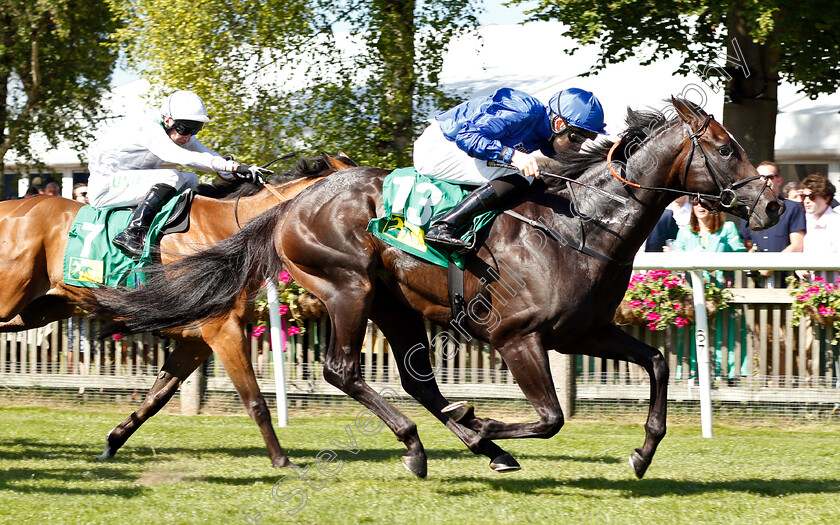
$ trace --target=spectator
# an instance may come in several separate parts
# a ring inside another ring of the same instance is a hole
[[[699,204],[693,204],[689,225],[680,228],[674,246],[674,251],[705,252],[744,252],[745,248],[741,241],[736,225],[730,221],[725,221],[720,213],[709,211]],[[745,333],[743,322],[743,317],[739,319],[734,316],[732,309],[725,313],[719,313],[709,320],[710,326],[714,326],[714,343],[715,375],[720,377],[723,361],[727,363],[727,379],[734,379],[736,375],[733,337],[736,332],[737,323],[740,323],[741,333]],[[692,376],[696,371],[696,349],[692,339],[690,359],[690,369]],[[721,288],[727,286],[726,277],[723,271],[717,270],[715,276],[716,285]],[[728,333],[730,337],[727,356],[723,355],[724,344],[723,343],[724,323],[728,324]],[[704,270],[704,280],[710,281],[711,275]],[[742,365],[741,375],[746,373]]]
[[[782,189],[782,195],[784,195],[787,200],[793,201],[802,204],[801,190],[801,186],[800,182],[796,181],[792,181],[785,184]]]
[[[46,195],[57,196],[61,196],[61,190],[59,184],[53,181],[49,181],[44,188],[43,194]]]
[[[670,209],[666,209],[658,221],[645,243],[644,252],[657,252],[670,251],[666,246],[667,241],[675,239],[678,232],[678,225],[674,218],[674,212]]]
[[[688,225],[691,216],[692,208],[692,204],[688,201],[688,196],[684,195],[674,200],[667,208],[673,212],[673,217],[679,228]]]
[[[76,183],[73,187],[73,200],[81,202],[84,204],[89,204],[88,195],[88,186],[84,183]]]
[[[28,198],[37,196],[42,194],[42,190],[37,187],[38,186],[30,185],[26,192],[24,196],[24,198]]]
[[[835,195],[835,186],[824,176],[812,173],[801,182],[803,204],[806,215],[807,234],[805,236],[803,246],[803,252],[814,255],[835,254],[840,254],[840,213],[831,208],[830,203]],[[828,280],[835,281],[835,272],[829,272],[830,275],[822,275]]]
[[[693,205],[692,212],[688,225],[680,228],[674,245],[674,251],[713,252],[742,252],[746,250],[739,236],[737,228],[732,221],[724,221],[721,214],[708,210],[698,203]],[[725,285],[723,272],[719,270],[716,273],[716,280],[721,287]],[[708,274],[704,272],[708,279]]]
[[[803,240],[805,236],[806,223],[804,209],[794,201],[785,199],[786,210],[776,225],[762,231],[754,232],[748,226],[746,220],[742,220],[740,232],[747,250],[763,252],[801,252],[803,248]],[[777,196],[782,196],[782,178],[778,171],[778,167],[773,162],[765,161],[758,165],[757,170],[759,174],[769,178],[772,189]],[[767,288],[773,288],[777,284],[784,286],[784,274],[780,274],[781,282],[775,283],[773,279],[766,279]],[[765,278],[773,275],[773,271],[767,270],[760,270],[760,275]]]

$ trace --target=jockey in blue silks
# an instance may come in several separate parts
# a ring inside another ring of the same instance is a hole
[[[468,245],[457,236],[457,230],[469,222],[476,214],[493,208],[521,194],[540,173],[536,158],[532,153],[538,151],[549,157],[564,149],[579,151],[585,141],[606,133],[602,105],[592,93],[581,89],[569,88],[557,93],[551,98],[547,107],[534,97],[518,90],[503,88],[489,96],[472,99],[438,115],[414,144],[414,168],[422,175],[453,183],[479,186],[451,211],[435,221],[426,234],[426,242],[432,246],[450,249],[463,249]],[[488,166],[486,161],[497,161],[515,166],[519,172],[506,168]]]

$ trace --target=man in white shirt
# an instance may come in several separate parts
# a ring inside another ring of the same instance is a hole
[[[801,184],[801,194],[806,214],[806,232],[803,245],[803,252],[810,254],[840,254],[840,214],[829,206],[835,193],[835,187],[827,178],[821,175],[813,174],[805,178]],[[826,275],[826,279],[833,280],[834,275]]]
[[[195,136],[210,119],[201,97],[190,91],[177,91],[164,100],[158,118],[148,117],[135,121],[126,121],[92,145],[88,153],[89,165],[88,197],[92,207],[103,208],[137,206],[126,230],[116,236],[112,242],[127,254],[138,257],[142,254],[145,235],[154,217],[165,203],[180,190],[187,187],[196,188],[199,182],[197,174],[173,169],[159,169],[166,162],[205,172],[217,172],[225,178],[232,173],[255,181],[273,172],[258,167],[242,164],[224,158],[199,142]]]

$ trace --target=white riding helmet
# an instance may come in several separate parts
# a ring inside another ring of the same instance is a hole
[[[204,102],[198,95],[191,91],[184,90],[180,90],[173,93],[165,99],[160,108],[161,115],[165,117],[170,117],[176,120],[186,120],[206,123],[211,120],[208,116]]]

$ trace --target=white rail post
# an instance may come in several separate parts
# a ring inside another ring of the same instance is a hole
[[[713,433],[711,394],[711,376],[708,342],[708,322],[705,297],[705,287],[702,270],[691,270],[691,275],[695,316],[695,336],[700,399],[701,420],[702,438],[713,438]]]
[[[270,339],[274,364],[278,424],[279,428],[288,426],[288,412],[286,390],[286,382],[284,364],[286,345],[286,335],[283,329],[279,312],[279,296],[277,286],[274,278],[268,278],[266,282],[267,299],[269,312],[270,330]]]

